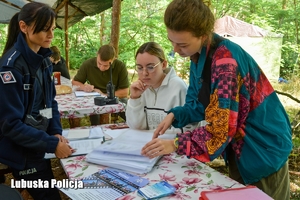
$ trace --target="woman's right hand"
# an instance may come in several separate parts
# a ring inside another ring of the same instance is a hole
[[[66,158],[72,154],[72,149],[69,145],[69,144],[65,142],[59,141],[57,146],[55,152],[56,157],[62,159],[62,158]]]
[[[130,98],[132,99],[136,99],[140,97],[141,95],[149,86],[144,84],[141,80],[136,80],[138,81],[133,82],[130,87]]]
[[[173,121],[174,121],[174,115],[171,111],[161,122],[157,127],[154,132],[152,140],[153,139],[154,139],[158,137],[159,135],[163,135],[167,129],[171,126]]]

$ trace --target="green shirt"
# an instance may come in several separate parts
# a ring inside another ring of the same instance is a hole
[[[101,71],[97,66],[97,57],[95,57],[87,60],[83,62],[76,74],[73,80],[78,81],[82,83],[88,82],[96,88],[101,90],[103,93],[107,93],[106,88],[107,83],[110,81],[110,69],[105,71]],[[124,89],[129,87],[128,72],[125,65],[122,61],[115,59],[113,63],[112,64],[112,74],[113,84],[115,87],[115,92],[119,89]]]

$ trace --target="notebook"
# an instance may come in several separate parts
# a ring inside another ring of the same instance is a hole
[[[60,190],[73,199],[106,199],[104,200],[116,199],[123,196],[127,194],[135,191],[142,187],[146,186],[149,182],[149,180],[123,171],[111,168],[107,168],[95,173],[82,179],[84,187],[83,189],[70,189],[60,188]]]
[[[207,191],[203,191],[201,192],[201,196],[199,200],[221,200],[219,199],[226,200],[234,200],[232,199],[241,200],[270,200],[274,199],[270,197],[262,191],[256,187],[254,186],[245,186],[247,187],[239,188],[232,188],[220,190]]]

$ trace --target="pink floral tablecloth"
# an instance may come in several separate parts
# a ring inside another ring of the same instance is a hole
[[[78,97],[76,97],[74,93],[69,94],[57,95],[55,99],[58,103],[58,107],[60,114],[61,118],[80,118],[96,114],[113,113],[117,113],[121,112],[125,110],[124,104],[123,103],[108,105],[102,106],[98,106],[94,104],[94,96]]]
[[[162,199],[191,200],[198,200],[201,191],[206,191],[230,188],[244,187],[244,186],[204,164],[196,160],[186,158],[186,156],[179,156],[175,153],[165,156],[158,162],[150,173],[142,175],[142,177],[148,178],[151,184],[164,180],[168,182],[177,188],[176,192],[174,195],[162,198]],[[70,179],[81,179],[106,167],[93,164],[85,162],[85,156],[79,156],[61,159],[61,163]],[[130,200],[143,199],[134,192],[120,198],[117,200]]]
[[[189,159],[185,156],[180,156],[175,153],[163,156],[155,166],[150,173],[139,175],[145,178],[148,178],[151,184],[164,180],[176,187],[176,192],[174,195],[162,198],[162,199],[191,200],[198,200],[200,195],[201,191],[219,190],[220,189],[245,187],[245,186],[222,174],[205,164],[193,159]],[[79,180],[103,169],[107,167],[91,163],[85,162],[85,155],[81,156],[71,157],[60,160],[63,168],[70,180]],[[135,192],[119,198],[118,200],[134,200],[143,199]],[[100,125],[105,135],[109,129],[110,125]],[[89,128],[87,127],[79,127],[82,128]]]

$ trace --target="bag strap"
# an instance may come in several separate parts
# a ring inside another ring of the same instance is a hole
[[[205,109],[208,105],[210,101],[211,83],[211,70],[212,58],[215,52],[219,45],[225,38],[221,37],[222,36],[215,35],[215,37],[212,43],[208,52],[202,73],[202,86],[199,91],[198,96],[198,101],[202,103]]]
[[[28,87],[29,87],[28,90],[30,91],[29,98],[28,102],[29,102],[28,106],[27,107],[26,112],[24,116],[24,120],[26,116],[26,115],[31,114],[31,112],[33,105],[34,101],[33,103],[34,95],[34,86],[36,77],[36,73],[32,73],[32,69],[30,68],[28,63],[24,58],[22,54],[20,54],[21,58],[23,59],[26,64],[26,69],[24,70],[23,68],[23,74],[24,76],[24,71],[27,72],[29,72],[30,76],[30,79]],[[25,87],[24,85],[24,89],[25,91]],[[24,66],[23,67],[24,69]]]
[[[202,78],[204,82],[209,83],[209,87],[211,84],[211,70],[212,58],[215,52],[219,45],[225,38],[224,38],[220,36],[216,35],[213,42],[210,46],[210,48],[205,62],[204,67],[202,74]]]

